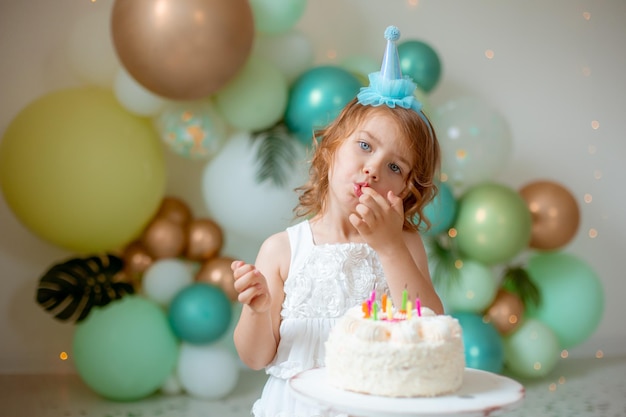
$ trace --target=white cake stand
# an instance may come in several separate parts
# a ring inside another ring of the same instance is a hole
[[[516,407],[524,397],[525,389],[521,384],[509,378],[482,370],[466,368],[462,388],[453,394],[427,398],[397,398],[376,396],[357,393],[336,388],[328,383],[325,368],[315,368],[298,374],[289,380],[289,385],[295,395],[301,400],[312,403],[325,409],[360,417],[434,417],[453,416],[474,417],[493,416]]]

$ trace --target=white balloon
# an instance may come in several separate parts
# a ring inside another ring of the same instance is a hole
[[[440,144],[442,155],[442,173],[448,176],[448,180],[454,188],[464,188],[485,181],[494,179],[507,165],[512,155],[512,140],[510,131],[504,118],[481,99],[473,97],[462,97],[447,102],[435,109],[432,119]]]
[[[125,109],[134,114],[141,116],[153,116],[158,114],[163,108],[167,100],[157,95],[146,89],[134,79],[130,75],[124,68],[120,67],[115,78],[114,91],[116,97],[118,101]]]
[[[163,306],[167,307],[178,292],[194,282],[194,269],[186,262],[176,258],[168,258],[155,261],[144,273],[142,280],[142,287],[143,291],[148,298]]]
[[[258,34],[255,40],[254,49],[255,54],[268,60],[286,77],[289,82],[293,81],[306,70],[310,68],[314,60],[314,49],[311,40],[304,34],[297,30],[293,29],[283,33],[274,35],[262,34]]]
[[[234,355],[226,349],[212,344],[202,345],[194,345],[182,342],[179,357],[177,373],[180,382],[183,387],[190,395],[205,399],[220,399],[229,394],[235,387],[239,379],[240,367],[238,362]]]
[[[231,137],[217,155],[207,163],[203,175],[202,191],[206,206],[216,222],[222,226],[228,236],[230,231],[241,236],[248,236],[258,239],[263,239],[286,228],[293,221],[293,209],[299,199],[293,189],[306,181],[305,147],[293,139],[299,154],[295,162],[296,167],[289,174],[286,185],[280,187],[268,181],[258,183],[256,178],[258,166],[256,154],[260,142],[252,140],[248,134],[242,133]]]
[[[70,34],[67,44],[67,51],[70,64],[72,68],[81,79],[89,84],[109,88],[113,86],[117,71],[120,67],[110,34],[110,26],[111,6],[105,4],[106,7],[94,10],[93,12],[78,18],[70,29]]]

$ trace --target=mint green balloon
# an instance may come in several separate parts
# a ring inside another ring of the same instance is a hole
[[[257,32],[268,34],[278,34],[286,32],[292,28],[305,12],[306,6],[306,0],[250,0],[249,2],[252,9],[254,20],[254,25]]]
[[[454,226],[457,230],[456,243],[458,248],[465,257],[490,265],[508,261],[527,247],[530,241],[532,228],[532,218],[525,200],[514,190],[504,185],[493,183],[483,183],[474,186],[467,190],[460,200],[456,222]]]
[[[246,131],[256,131],[266,129],[277,123],[283,116],[286,109],[289,91],[287,80],[277,67],[266,59],[252,55],[245,65],[233,79],[215,94],[215,101],[218,111],[231,126]]]
[[[83,381],[94,391],[106,398],[119,401],[129,401],[141,399],[155,392],[174,370],[178,359],[178,349],[179,343],[169,325],[164,311],[154,302],[137,295],[127,295],[120,300],[92,310],[86,319],[77,325],[73,341],[73,357],[76,368]]]
[[[504,361],[506,368],[518,376],[529,378],[534,378],[543,377],[553,370],[559,358],[560,350],[558,339],[554,333],[550,328],[540,321],[535,319],[526,319],[512,334],[502,339],[504,348]]]
[[[589,264],[573,255],[561,252],[538,253],[529,259],[527,269],[531,279],[539,289],[541,301],[538,307],[530,303],[526,309],[526,316],[538,319],[550,327],[556,333],[561,349],[568,349],[578,345],[583,342],[594,332],[603,317],[605,297],[602,284],[599,278]]]
[[[494,271],[489,267],[479,262],[468,260],[463,260],[461,268],[455,269],[455,276],[445,280],[445,282],[437,284],[437,290],[445,306],[446,311],[479,313],[487,309],[495,297],[497,291],[498,283]]]

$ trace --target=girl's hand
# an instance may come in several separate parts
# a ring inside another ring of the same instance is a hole
[[[271,299],[266,279],[260,271],[258,271],[254,265],[247,264],[242,261],[237,260],[230,265],[233,272],[234,280],[234,288],[239,293],[238,297],[238,301],[250,307],[250,309],[256,313],[264,313],[270,310],[271,303]]]
[[[403,201],[391,191],[388,192],[386,198],[370,187],[364,187],[362,190],[363,194],[359,198],[359,203],[356,207],[356,213],[350,214],[350,222],[369,245],[376,250],[385,246],[391,243],[397,243],[401,236],[404,219]]]

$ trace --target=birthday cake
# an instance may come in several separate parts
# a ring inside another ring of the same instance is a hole
[[[445,315],[437,315],[431,310],[416,303],[416,308],[396,309],[387,303],[380,311],[375,303],[368,302],[349,310],[334,326],[325,345],[326,353],[325,364],[329,383],[341,389],[373,395],[392,397],[431,397],[455,392],[462,386],[465,362],[462,330],[456,318]]]

